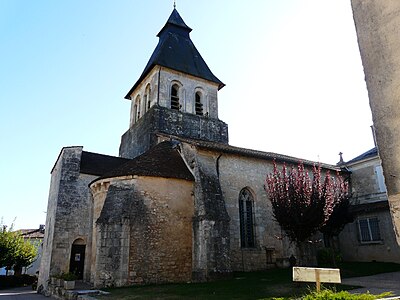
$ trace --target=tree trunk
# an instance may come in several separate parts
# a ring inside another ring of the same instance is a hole
[[[315,266],[317,265],[314,245],[306,242],[300,242],[295,245],[297,245],[298,259],[298,265],[301,266]]]
[[[22,267],[18,265],[17,265],[13,267],[14,271],[14,275],[18,275],[17,276],[22,274]]]

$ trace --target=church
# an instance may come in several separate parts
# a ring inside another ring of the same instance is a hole
[[[267,269],[286,261],[295,251],[272,216],[272,207],[263,186],[266,174],[272,172],[274,160],[279,164],[297,165],[300,159],[279,154],[246,149],[229,145],[228,125],[218,118],[218,92],[225,84],[212,73],[190,38],[190,29],[175,8],[158,35],[159,41],[143,72],[124,97],[131,102],[130,126],[122,136],[118,157],[84,151],[82,146],[63,147],[52,169],[43,252],[38,283],[46,288],[50,277],[65,272],[73,272],[81,279],[97,287],[173,282],[198,282],[227,277],[234,271],[250,271]],[[322,164],[322,169],[341,172],[338,166]],[[314,166],[315,162],[302,160],[306,166]]]

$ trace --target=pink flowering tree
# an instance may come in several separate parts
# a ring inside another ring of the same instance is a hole
[[[328,169],[324,177],[321,174],[321,165],[312,167],[312,176],[305,169],[302,162],[296,168],[292,167],[288,172],[285,163],[280,172],[275,162],[272,174],[267,175],[265,189],[272,204],[273,214],[276,220],[287,235],[291,242],[294,242],[300,251],[300,263],[305,262],[304,251],[304,245],[310,238],[315,233],[323,227],[328,221],[334,209],[348,194],[348,184],[338,175],[336,179],[332,178]]]

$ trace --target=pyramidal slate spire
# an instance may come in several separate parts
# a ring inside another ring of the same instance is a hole
[[[166,23],[157,35],[159,38],[159,42],[140,77],[125,97],[127,100],[135,89],[151,70],[157,65],[181,72],[210,81],[218,84],[218,89],[220,89],[226,85],[213,74],[200,54],[191,40],[189,34],[192,30],[183,20],[178,11],[174,8]]]
[[[187,26],[178,12],[175,8],[174,8],[169,18],[166,23],[157,36],[160,37],[161,33],[168,27],[174,26],[177,27],[184,29],[185,32],[186,30],[188,34],[189,33],[193,30],[191,28]],[[168,28],[171,29],[173,28]]]

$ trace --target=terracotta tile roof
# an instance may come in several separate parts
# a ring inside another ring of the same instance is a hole
[[[132,175],[174,178],[193,181],[194,179],[192,174],[188,169],[181,156],[175,148],[173,143],[169,141],[165,141],[158,144],[143,154],[131,160],[107,173],[92,182],[94,182],[100,179]]]
[[[40,229],[22,229],[18,230],[24,238],[39,239],[43,239],[44,237],[44,230]]]

